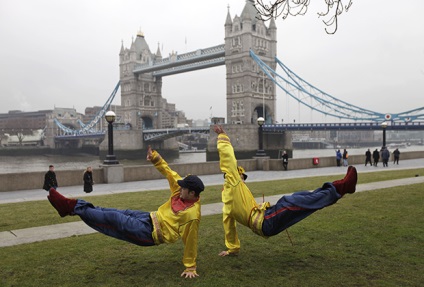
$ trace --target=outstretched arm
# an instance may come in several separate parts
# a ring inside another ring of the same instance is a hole
[[[222,133],[226,133],[225,132],[222,127],[223,126],[218,125],[214,125],[213,130],[214,128],[214,132],[218,134],[218,135]]]
[[[193,220],[180,228],[184,228],[183,229],[181,238],[184,244],[184,250],[183,263],[186,268],[181,275],[181,277],[189,278],[193,278],[199,276],[196,271],[196,264],[198,244],[198,238],[199,220]]]
[[[177,180],[181,180],[181,176],[178,173],[174,171],[169,167],[167,162],[163,159],[157,151],[153,150],[152,149],[150,145],[149,145],[147,149],[147,154],[146,159],[152,163],[160,173],[166,177],[169,183],[172,195],[180,190],[179,184],[178,186]]]
[[[218,136],[217,139],[217,147],[219,155],[220,161],[220,168],[222,172],[226,175],[226,181],[232,185],[236,185],[240,181],[240,177],[238,173],[237,166],[237,161],[234,154],[234,150],[231,144],[230,138],[228,137],[221,125],[215,125],[213,129]]]
[[[233,187],[242,181],[237,169],[237,161],[234,154],[234,151],[229,138],[225,133],[224,129],[219,125],[214,125],[214,131],[218,134],[217,143],[217,147],[220,159],[220,168],[223,173],[225,173],[225,178],[224,189],[222,193],[222,198],[223,202],[231,202],[233,199]],[[223,221],[225,236],[225,243],[227,250],[220,252],[219,256],[237,255],[240,248],[240,240],[239,242],[236,226],[236,222],[234,218],[230,216],[228,212],[224,212],[223,217]]]

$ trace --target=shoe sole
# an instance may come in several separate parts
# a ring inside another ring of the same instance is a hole
[[[352,192],[348,192],[346,193],[352,194],[356,191],[357,177],[357,171],[355,167],[351,166],[349,166],[348,170],[348,174],[352,172],[356,173],[355,174],[356,181],[355,182],[355,187],[353,191]]]

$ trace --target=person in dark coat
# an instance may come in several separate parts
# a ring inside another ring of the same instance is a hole
[[[369,162],[370,166],[372,166],[371,158],[371,154],[370,149],[368,149],[365,154],[366,157],[365,161],[365,165],[366,167]]]
[[[393,153],[394,157],[394,161],[393,164],[399,164],[400,151],[399,151],[397,147]]]
[[[343,166],[348,166],[348,153],[346,149],[345,148],[342,156],[343,160]]]
[[[390,157],[390,153],[388,149],[386,148],[388,147],[383,147],[381,151],[381,156],[383,163],[383,167],[388,167],[388,162]]]
[[[54,166],[52,165],[49,166],[49,171],[45,174],[43,188],[44,190],[49,191],[52,187],[56,189],[57,189],[58,185],[56,175],[54,171]]]
[[[380,155],[378,149],[375,149],[375,151],[373,153],[374,166],[377,166],[380,158]]]
[[[284,170],[287,170],[288,166],[288,155],[285,150],[284,152],[283,150],[282,158],[283,166]]]
[[[85,171],[83,177],[84,185],[84,189],[83,187],[84,192],[89,193],[93,191],[93,185],[94,183],[92,173],[92,167],[89,166]]]
[[[339,168],[341,165],[342,154],[341,153],[339,148],[336,152],[336,163]]]

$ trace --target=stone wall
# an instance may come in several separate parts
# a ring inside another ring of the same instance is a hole
[[[34,172],[16,173],[0,174],[0,191],[12,191],[19,190],[38,189],[42,190],[44,181],[44,176],[46,172]],[[81,191],[83,186],[83,176],[84,170],[61,170],[59,171],[55,170],[59,186],[76,186],[81,185]],[[96,183],[104,183],[103,171],[102,169],[93,169],[93,178]]]

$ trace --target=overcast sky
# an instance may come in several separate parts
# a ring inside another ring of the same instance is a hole
[[[82,114],[86,106],[100,106],[105,103],[119,79],[119,53],[122,41],[128,49],[134,36],[141,29],[151,50],[155,52],[159,44],[163,58],[173,51],[183,53],[224,43],[224,25],[229,4],[231,17],[240,15],[245,4],[244,0],[207,1],[191,0],[176,1],[172,0],[156,1],[134,0],[0,0],[0,91],[1,97],[0,114],[13,110],[33,111],[58,107],[74,107]],[[354,1],[350,11],[339,16],[339,26],[336,35],[327,35],[317,13],[323,11],[322,0],[313,0],[306,15],[276,20],[278,36],[278,50],[277,57],[300,76],[322,90],[346,102],[371,110],[383,113],[397,113],[424,106],[424,0],[413,0],[404,2],[383,0],[363,1]],[[225,66],[212,68],[163,78],[163,97],[192,119],[205,119],[209,117],[211,105],[213,116],[226,116]],[[297,103],[290,102],[282,92],[277,93],[277,121],[299,118]],[[120,92],[113,103],[120,105]],[[310,121],[302,115],[298,121]]]

